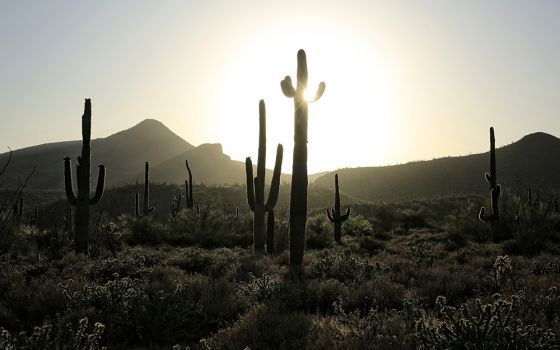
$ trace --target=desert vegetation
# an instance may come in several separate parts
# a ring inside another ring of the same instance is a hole
[[[279,144],[268,197],[265,202],[266,116],[264,100],[259,103],[259,132],[257,177],[250,158],[246,158],[246,185],[214,186],[193,183],[193,170],[185,159],[188,179],[182,184],[150,183],[150,165],[145,162],[142,212],[137,187],[131,185],[105,190],[105,167],[100,166],[95,194],[90,198],[91,100],[86,100],[82,122],[83,144],[77,167],[78,193],[73,192],[70,158],[63,160],[65,197],[38,200],[32,211],[24,207],[27,180],[0,193],[0,349],[440,349],[549,349],[560,348],[560,213],[557,199],[549,190],[517,192],[497,184],[494,128],[490,128],[490,173],[486,174],[491,194],[489,214],[485,208],[486,198],[478,194],[385,202],[371,202],[343,196],[337,173],[333,192],[308,185],[307,156],[308,101],[304,97],[308,77],[305,51],[297,52],[297,88],[288,76],[281,81],[282,92],[294,101],[295,143],[291,184],[280,184],[283,149]],[[322,82],[312,101],[320,99],[326,87]],[[10,163],[9,159],[0,172],[0,180]]]

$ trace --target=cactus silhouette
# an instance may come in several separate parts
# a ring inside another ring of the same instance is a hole
[[[348,219],[350,212],[350,208],[347,208],[345,215],[341,215],[340,200],[339,187],[338,174],[335,174],[335,207],[330,209],[326,210],[328,218],[334,225],[334,237],[335,241],[339,244],[341,243],[341,231],[342,223]]]
[[[283,152],[283,147],[280,143],[277,148],[275,165],[268,198],[266,204],[264,199],[265,185],[266,138],[266,110],[264,100],[259,101],[259,140],[258,153],[257,176],[253,179],[253,165],[250,157],[246,157],[247,197],[249,206],[253,213],[253,240],[254,252],[264,254],[266,241],[265,232],[265,213],[274,209],[278,198]]]
[[[83,140],[81,156],[78,157],[78,161],[76,173],[77,177],[77,196],[74,192],[72,182],[71,161],[69,157],[64,158],[65,191],[67,200],[71,205],[75,207],[75,252],[87,253],[88,249],[90,216],[90,206],[98,203],[102,197],[104,191],[105,179],[105,167],[99,164],[99,171],[96,189],[94,196],[90,198],[90,188],[91,148],[90,144],[91,138],[91,100],[86,98],[82,120],[82,136]]]
[[[193,192],[193,185],[192,174],[191,170],[189,166],[188,160],[185,160],[185,162],[188,174],[188,180],[185,180],[185,191],[186,205],[187,209],[193,209],[194,207]]]
[[[500,219],[499,212],[498,200],[501,190],[501,186],[497,183],[495,149],[495,139],[493,126],[490,129],[490,173],[485,173],[485,180],[489,183],[491,196],[491,211],[490,215],[486,215],[486,207],[481,207],[479,215],[479,219],[486,223],[491,223],[491,238],[493,242],[499,240],[500,229],[499,220]]]
[[[289,236],[290,258],[290,266],[295,269],[296,274],[301,272],[303,261],[307,212],[307,191],[308,187],[307,162],[308,102],[313,102],[318,100],[322,95],[325,89],[325,83],[321,82],[313,99],[308,101],[303,97],[307,87],[308,77],[306,55],[304,50],[299,50],[297,56],[297,85],[294,89],[290,76],[286,76],[280,83],[282,91],[285,96],[294,100],[294,143],[292,176],[290,206],[290,230]]]
[[[149,162],[145,162],[144,190],[143,207],[143,212],[144,213],[140,214],[139,207],[139,195],[137,192],[135,195],[135,213],[136,217],[140,217],[149,215],[151,213],[155,210],[155,207],[150,207],[149,202],[150,202],[149,181]]]

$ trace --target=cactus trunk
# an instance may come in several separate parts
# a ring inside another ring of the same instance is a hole
[[[267,221],[266,238],[267,242],[266,244],[267,250],[267,254],[271,254],[269,255],[275,254],[275,216],[274,209],[272,209],[267,211]]]
[[[297,56],[297,88],[294,88],[290,77],[286,76],[281,82],[281,88],[285,96],[294,100],[294,143],[292,177],[290,204],[290,229],[289,236],[290,258],[290,265],[296,274],[300,273],[302,269],[303,259],[305,244],[305,236],[307,213],[307,195],[308,183],[307,164],[308,102],[313,102],[319,99],[323,94],[325,87],[325,83],[321,82],[313,100],[308,101],[303,97],[307,87],[308,75],[306,57],[304,50],[299,50]]]
[[[149,178],[149,162],[145,162],[144,186],[144,190],[143,207],[142,214],[140,214],[139,205],[139,194],[135,192],[135,215],[139,218],[143,216],[147,216],[155,210],[155,207],[150,207],[150,201]]]
[[[91,150],[90,146],[91,136],[91,100],[86,98],[85,102],[84,113],[82,117],[82,136],[83,140],[81,156],[78,157],[77,172],[76,171],[77,179],[78,193],[75,195],[72,187],[72,179],[70,157],[64,159],[66,197],[69,203],[75,206],[75,252],[84,254],[88,252],[90,209],[90,205],[97,204],[103,195],[105,179],[105,169],[103,165],[99,165],[99,172],[95,195],[90,199],[90,186]]]
[[[491,240],[495,242],[499,241],[500,237],[500,224],[499,205],[498,201],[501,191],[501,186],[497,182],[496,166],[494,130],[492,126],[490,129],[490,173],[485,173],[485,178],[489,184],[491,197],[491,213],[486,216],[486,208],[482,207],[479,214],[479,219],[484,222],[489,222],[491,225]]]
[[[193,209],[194,207],[193,192],[193,185],[192,174],[191,170],[189,166],[188,160],[185,160],[185,162],[188,174],[188,180],[185,180],[185,187],[186,205],[187,209]]]

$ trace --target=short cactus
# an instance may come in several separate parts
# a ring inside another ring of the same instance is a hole
[[[305,99],[304,94],[307,88],[308,74],[305,50],[299,50],[297,56],[297,85],[294,89],[290,76],[286,76],[281,82],[281,90],[285,96],[294,100],[294,140],[293,163],[290,202],[290,231],[289,235],[290,257],[290,265],[296,273],[301,271],[303,260],[305,241],[305,234],[307,214],[307,193],[308,185],[307,162],[307,151],[308,111],[308,102],[313,102],[318,100],[322,95],[325,89],[325,83],[321,82],[313,99],[309,101]]]
[[[194,207],[193,192],[193,185],[192,174],[191,170],[189,166],[188,160],[185,160],[185,162],[188,174],[188,180],[185,180],[185,188],[186,208],[189,209],[193,209]]]
[[[149,216],[155,209],[155,207],[150,207],[150,203],[149,180],[149,162],[145,162],[145,166],[144,187],[143,210],[143,214],[140,214],[139,207],[139,195],[137,192],[135,195],[135,211],[136,217]]]
[[[84,113],[82,117],[82,134],[83,140],[81,156],[78,157],[77,172],[77,186],[78,190],[77,195],[74,192],[72,184],[71,162],[69,157],[64,158],[65,191],[67,200],[71,205],[75,206],[75,251],[81,253],[88,253],[90,214],[90,206],[97,204],[101,199],[104,191],[106,171],[104,165],[99,165],[99,171],[96,189],[94,196],[90,198],[90,191],[91,143],[91,100],[86,98],[85,102]]]
[[[334,237],[335,241],[339,244],[341,243],[341,231],[342,223],[348,219],[350,212],[350,208],[347,209],[345,214],[341,215],[339,186],[338,175],[339,174],[335,174],[335,207],[330,209],[326,210],[328,218],[334,225]]]
[[[486,207],[481,207],[479,215],[479,219],[486,223],[491,222],[491,238],[493,242],[499,240],[499,232],[500,228],[499,219],[500,221],[498,200],[501,190],[501,186],[497,183],[496,170],[495,143],[494,130],[492,126],[490,129],[490,173],[485,173],[485,180],[489,183],[491,196],[491,211],[490,215],[486,215]]]
[[[258,153],[257,176],[253,179],[253,165],[250,157],[246,158],[247,197],[249,206],[253,213],[253,245],[256,253],[265,253],[266,236],[265,235],[265,213],[273,210],[278,198],[283,154],[283,147],[280,143],[277,148],[275,165],[269,195],[266,204],[264,199],[265,183],[266,139],[266,110],[264,101],[262,99],[259,104],[259,140]]]

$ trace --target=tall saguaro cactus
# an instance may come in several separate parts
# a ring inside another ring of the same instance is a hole
[[[326,210],[328,218],[334,225],[334,238],[337,243],[341,244],[341,231],[342,223],[348,219],[350,212],[350,208],[347,208],[346,213],[341,215],[339,187],[338,174],[335,174],[335,207],[330,209]]]
[[[142,216],[139,211],[139,196],[136,192],[135,201],[135,213],[137,217],[146,216],[153,212],[155,209],[155,207],[150,207],[150,202],[149,181],[149,162],[145,162],[145,166],[144,187],[143,210]]]
[[[74,192],[72,182],[71,162],[69,157],[64,158],[65,189],[67,200],[72,206],[75,206],[75,252],[87,253],[88,249],[90,213],[90,206],[98,203],[102,197],[104,191],[105,179],[105,167],[99,164],[99,171],[96,189],[94,196],[90,198],[90,193],[91,143],[91,100],[86,98],[85,102],[84,113],[82,117],[82,136],[83,140],[81,156],[78,157],[77,172],[77,196]]]
[[[264,199],[265,185],[266,140],[266,110],[264,100],[259,101],[259,140],[258,153],[257,176],[253,179],[253,165],[250,157],[246,157],[247,196],[249,207],[254,212],[253,229],[253,245],[256,253],[265,254],[265,248],[266,238],[265,231],[265,212],[273,211],[278,199],[283,151],[283,147],[280,143],[277,148],[275,165],[269,193],[266,203]],[[268,247],[269,252],[272,252],[273,247]]]
[[[491,222],[491,239],[495,241],[499,240],[499,219],[500,221],[498,200],[501,190],[501,186],[497,183],[495,149],[495,139],[493,126],[490,129],[490,173],[485,173],[485,180],[489,183],[491,196],[491,211],[490,215],[486,215],[486,208],[482,207],[479,214],[479,219],[486,223]]]
[[[185,160],[185,162],[188,174],[188,180],[185,180],[185,187],[186,205],[187,209],[193,209],[194,207],[193,192],[193,185],[192,174],[191,170],[189,166],[188,160]]]
[[[308,102],[313,102],[318,100],[322,95],[325,89],[325,83],[321,81],[313,99],[307,101],[304,96],[307,87],[308,77],[306,55],[304,50],[299,50],[297,56],[297,85],[294,89],[290,76],[286,76],[281,82],[281,89],[285,96],[294,100],[294,143],[292,176],[290,206],[290,231],[289,235],[290,257],[290,266],[301,270],[303,260],[305,241],[305,234],[307,214],[307,193],[308,185],[307,162],[307,151],[308,111]]]

